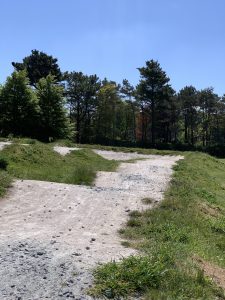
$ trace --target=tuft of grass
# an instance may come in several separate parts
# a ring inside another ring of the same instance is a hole
[[[222,296],[222,291],[214,287],[210,280],[206,279],[203,272],[198,268],[193,265],[184,266],[182,272],[176,264],[176,258],[173,251],[171,254],[166,248],[162,248],[160,252],[142,256],[132,256],[125,259],[121,262],[111,262],[97,268],[94,273],[95,279],[95,286],[89,290],[89,294],[93,296],[98,296],[100,295],[108,299],[121,299],[121,297],[127,299],[128,295],[132,295],[134,299],[138,299],[145,294],[145,299],[217,299],[213,296]]]
[[[129,214],[130,217],[134,217],[133,218],[142,216],[142,213],[140,211],[134,210],[135,211],[131,211]]]
[[[12,179],[6,171],[0,170],[0,197],[1,197],[5,194],[7,189],[10,185],[12,181]]]
[[[95,273],[95,286],[90,292],[94,295],[117,299],[131,295],[136,298],[140,295],[146,299],[225,299],[224,291],[219,288],[208,278],[204,275],[204,271],[193,258],[195,255],[225,269],[225,214],[224,187],[225,169],[224,160],[220,160],[203,153],[185,153],[185,159],[180,161],[174,168],[174,174],[170,186],[165,194],[165,199],[154,209],[145,211],[140,214],[132,214],[125,227],[119,231],[122,237],[130,241],[132,246],[141,251],[143,256],[136,258],[125,258],[122,262],[106,264],[98,268]],[[200,208],[205,207],[217,208],[219,214],[215,217],[211,210]],[[155,268],[160,271],[154,273]],[[153,273],[153,278],[149,277]]]
[[[39,180],[75,184],[82,184],[91,185],[95,178],[97,171],[113,171],[118,167],[118,162],[106,160],[89,149],[83,149],[79,151],[73,151],[64,157],[54,151],[51,144],[45,144],[38,142],[32,143],[27,146],[19,144],[12,144],[1,151],[1,157],[8,162],[8,173],[12,176],[17,178]]]
[[[150,205],[150,204],[154,203],[154,200],[151,198],[143,198],[142,201],[142,203],[146,205]]]
[[[128,241],[123,241],[122,240],[121,245],[127,248],[129,248],[131,245],[132,244]]]

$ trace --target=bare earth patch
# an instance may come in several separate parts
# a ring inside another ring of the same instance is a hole
[[[0,142],[0,151],[3,150],[4,147],[12,144],[10,143],[12,142]]]
[[[83,148],[72,147],[74,148],[70,147],[56,146],[53,147],[54,151],[55,151],[64,156],[68,154],[72,151],[77,151],[82,149]]]
[[[213,217],[218,217],[221,213],[220,209],[217,207],[213,207],[205,203],[202,203],[198,206],[200,207],[200,211],[204,213],[205,215]]]
[[[90,187],[28,180],[19,180],[15,181],[7,196],[0,201],[0,261],[1,265],[0,272],[0,299],[75,299],[93,299],[84,292],[92,283],[91,269],[98,264],[114,259],[118,260],[131,254],[135,254],[134,250],[122,246],[117,232],[126,221],[131,210],[141,210],[147,207],[140,200],[149,197],[157,201],[162,200],[164,192],[172,174],[172,166],[183,157],[175,156],[155,156],[151,155],[142,160],[132,163],[122,163],[116,172],[98,172],[94,187]],[[97,150],[99,154],[111,159],[121,160],[121,155],[131,158],[128,154]],[[137,153],[135,158],[139,158]]]
[[[196,259],[198,263],[203,270],[206,276],[210,277],[215,283],[223,289],[225,290],[225,269],[221,268],[198,257],[197,259]]]

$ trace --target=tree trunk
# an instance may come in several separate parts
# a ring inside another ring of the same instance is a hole
[[[152,120],[152,124],[151,131],[152,137],[151,141],[153,146],[155,145],[155,102],[152,98],[151,107],[151,115],[152,119],[151,122]]]

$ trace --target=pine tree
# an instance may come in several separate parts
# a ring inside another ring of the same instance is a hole
[[[40,138],[45,140],[49,140],[49,138],[64,138],[69,135],[69,130],[68,119],[66,115],[65,106],[64,108],[65,102],[63,96],[63,87],[57,84],[53,75],[48,75],[47,77],[40,80],[37,85],[37,93],[38,101],[40,109],[39,118],[39,125],[40,129],[39,134]]]
[[[0,98],[0,114],[1,130],[3,135],[11,134],[18,135],[35,136],[36,132],[36,126],[38,110],[38,106],[36,97],[34,91],[30,88],[28,79],[26,76],[26,71],[21,71],[19,72],[13,72],[11,76],[7,78],[6,82],[1,89]]]

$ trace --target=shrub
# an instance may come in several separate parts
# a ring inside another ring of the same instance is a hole
[[[0,158],[0,169],[5,170],[7,169],[8,163],[4,158]]]

